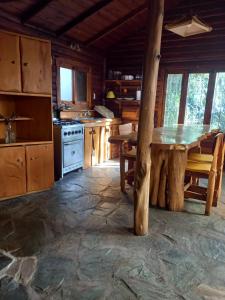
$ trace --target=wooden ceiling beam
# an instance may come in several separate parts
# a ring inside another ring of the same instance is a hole
[[[113,31],[115,30],[137,15],[141,13],[145,10],[147,10],[147,6],[146,5],[142,5],[137,8],[133,10],[129,13],[117,21],[113,23],[95,35],[89,39],[84,43],[87,46],[89,46],[94,43],[98,40],[109,34]]]
[[[28,20],[29,20],[37,14],[46,7],[49,3],[53,1],[54,0],[40,0],[34,5],[33,5],[27,9],[27,10],[23,12],[20,18],[21,22],[24,23],[28,22]]]
[[[102,0],[100,1],[73,19],[67,23],[58,30],[56,32],[56,36],[58,36],[58,37],[64,34],[77,25],[82,22],[87,18],[96,13],[101,9],[112,2],[114,0]]]

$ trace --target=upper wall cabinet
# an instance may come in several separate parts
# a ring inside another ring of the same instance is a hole
[[[41,40],[34,38],[6,32],[0,32],[0,91],[5,92],[12,92],[32,94],[38,94],[51,95],[51,84],[52,80],[51,73],[51,43],[46,40]]]
[[[2,32],[0,32],[0,90],[2,91],[21,92],[21,82],[20,61],[20,55],[19,36],[15,34],[10,34]]]
[[[23,92],[28,93],[32,93],[51,94],[51,84],[52,80],[51,75],[51,48],[49,42],[25,37],[21,37],[21,52],[22,74],[22,80]]]

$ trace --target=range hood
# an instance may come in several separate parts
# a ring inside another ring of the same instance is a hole
[[[183,20],[185,19],[169,24],[165,25],[165,29],[169,30],[170,31],[183,37],[185,37],[195,35],[212,31],[213,28],[210,26],[201,21],[197,16],[194,16],[189,19]]]

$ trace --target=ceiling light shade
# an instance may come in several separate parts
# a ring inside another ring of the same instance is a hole
[[[179,21],[178,22],[165,25],[165,29],[166,29],[179,35],[183,37],[191,36],[194,35],[208,32],[212,31],[212,27],[206,24],[199,20],[200,19],[196,16],[193,16],[193,17],[187,20]]]

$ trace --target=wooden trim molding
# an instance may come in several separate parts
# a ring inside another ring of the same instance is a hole
[[[184,124],[185,112],[186,106],[187,94],[188,84],[189,74],[190,73],[187,72],[183,73],[183,75],[181,89],[181,94],[179,110],[178,123],[179,124]]]
[[[204,121],[203,123],[209,125],[211,120],[211,116],[213,101],[214,92],[215,88],[216,78],[216,72],[211,72],[209,76],[208,89],[206,99],[206,104],[205,108]]]

